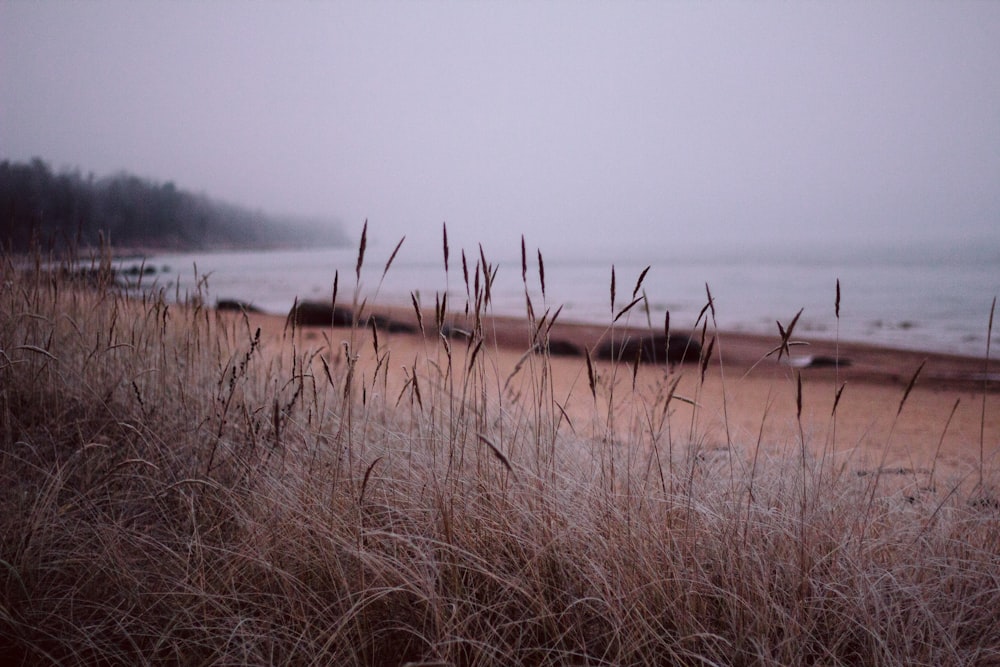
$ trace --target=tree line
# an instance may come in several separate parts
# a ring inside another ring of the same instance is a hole
[[[335,245],[345,241],[342,229],[336,224],[323,225],[314,221],[277,217],[222,202],[177,188],[172,182],[158,183],[123,172],[107,177],[83,176],[77,169],[54,173],[40,157],[25,163],[0,161],[0,241],[6,249],[21,253],[32,248],[95,247],[103,241],[113,247],[185,250],[217,248],[245,248],[284,247],[320,242]]]

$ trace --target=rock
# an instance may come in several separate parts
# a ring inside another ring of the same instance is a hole
[[[300,326],[322,326],[349,327],[353,326],[368,327],[373,323],[381,331],[389,333],[416,333],[414,326],[379,315],[372,315],[357,322],[354,313],[351,309],[340,307],[333,307],[328,303],[309,301],[304,301],[298,303],[289,313],[289,320]]]
[[[448,338],[453,338],[470,339],[472,336],[472,332],[446,323],[440,328],[440,334]]]
[[[543,348],[538,349],[539,353],[545,352],[551,356],[571,356],[578,357],[583,356],[583,350],[578,346],[568,341],[557,339],[549,339],[547,349]]]
[[[141,275],[152,275],[156,273],[156,269],[154,267],[147,265],[139,266],[141,265],[133,265],[128,268],[121,271],[123,275],[135,277]]]
[[[817,355],[811,357],[806,367],[809,368],[822,368],[847,367],[852,365],[852,361],[847,358],[838,358],[833,356]]]
[[[606,342],[597,349],[595,356],[599,359],[632,363],[638,355],[641,363],[677,363],[697,361],[701,352],[701,345],[696,341],[684,335],[673,335],[668,339],[663,335],[638,335],[630,334],[621,339]]]
[[[253,313],[258,313],[262,312],[261,310],[249,303],[233,299],[218,299],[216,303],[216,310],[221,311],[229,311]]]
[[[354,314],[350,309],[333,306],[329,303],[310,301],[303,301],[296,304],[291,310],[288,316],[289,321],[298,326],[325,326],[348,327],[354,325]]]
[[[821,355],[808,355],[806,356],[789,358],[783,363],[796,368],[822,368],[847,367],[852,365],[852,361],[847,358],[838,358],[833,356]]]
[[[407,323],[401,322],[379,315],[371,315],[366,322],[369,327],[373,322],[378,330],[390,333],[398,333],[413,334],[417,332],[417,328],[413,325]]]

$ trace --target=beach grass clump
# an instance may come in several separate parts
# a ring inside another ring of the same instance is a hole
[[[464,337],[440,335],[452,314],[444,295],[420,327],[427,330],[422,358],[395,361],[375,325],[308,338],[292,324],[276,340],[261,334],[249,317],[206,310],[202,291],[179,299],[156,286],[129,297],[115,287],[106,257],[94,260],[94,273],[3,261],[0,317],[0,653],[22,664],[637,665],[650,664],[808,665],[967,665],[1000,662],[1000,510],[958,484],[913,499],[863,476],[840,474],[817,457],[775,458],[752,441],[713,451],[671,408],[681,398],[671,370],[654,392],[637,391],[631,359],[602,365],[587,359],[591,377],[578,388],[591,403],[591,423],[571,422],[543,342],[559,312],[525,301],[532,346],[513,372],[499,371],[486,320],[495,268],[480,248],[477,259],[461,255],[466,293]],[[710,352],[712,324],[704,322],[701,337]],[[704,376],[707,358],[690,372]]]

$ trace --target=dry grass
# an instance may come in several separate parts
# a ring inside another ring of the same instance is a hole
[[[696,429],[673,421],[673,373],[653,395],[629,390],[630,362],[590,368],[594,423],[570,428],[552,386],[547,356],[528,354],[514,376],[499,376],[482,324],[495,268],[480,249],[478,258],[461,257],[471,338],[428,337],[425,359],[394,360],[360,329],[343,345],[310,345],[290,330],[291,345],[267,347],[247,323],[201,308],[197,295],[178,305],[153,290],[141,299],[124,299],[106,280],[20,269],[5,259],[0,295],[0,653],[25,664],[608,665],[673,664],[782,665],[967,665],[1000,663],[1000,511],[982,488],[941,487],[915,500],[894,492],[879,476],[840,476],[805,451],[790,460],[770,460],[755,442],[739,443],[721,454],[701,450]],[[528,260],[523,260],[527,322],[541,345],[558,312],[528,297]],[[714,326],[710,294],[700,329],[709,353]],[[447,320],[450,305],[440,297],[436,322],[421,321],[428,331]],[[375,366],[358,363],[362,340],[374,345]],[[612,281],[612,316],[624,315]],[[640,304],[641,276],[626,309]]]

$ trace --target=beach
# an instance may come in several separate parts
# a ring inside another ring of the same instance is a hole
[[[800,456],[803,444],[808,456],[826,461],[836,469],[863,476],[876,471],[910,478],[921,487],[944,475],[958,480],[974,478],[978,473],[982,445],[983,463],[993,470],[1000,461],[1000,415],[994,366],[981,359],[843,342],[818,341],[792,334],[788,348],[779,352],[781,337],[706,330],[706,344],[714,338],[711,355],[703,370],[700,360],[670,365],[592,360],[596,389],[591,392],[586,356],[541,355],[531,352],[532,325],[525,319],[486,316],[483,320],[484,342],[477,354],[486,355],[494,387],[507,389],[497,394],[511,397],[521,382],[536,383],[543,367],[563,430],[587,438],[607,432],[609,423],[631,433],[673,393],[669,408],[672,439],[705,452],[738,452],[747,457],[757,451],[776,457]],[[424,334],[378,332],[378,354],[370,327],[290,326],[286,317],[250,313],[248,323],[279,349],[315,349],[328,352],[331,347],[354,350],[362,373],[373,374],[380,357],[388,367],[386,392],[394,401],[412,368],[424,368],[424,360],[443,364],[449,347],[455,368],[467,368],[473,349],[461,336],[446,339],[433,331],[434,313],[423,313]],[[567,344],[579,351],[592,350],[611,338],[649,335],[648,328],[606,327],[557,321],[548,331],[549,340]],[[413,309],[373,309],[381,319],[419,329]],[[702,332],[673,332],[701,341]]]
[[[0,652],[63,663],[109,654],[122,663],[199,656],[201,662],[313,662],[355,664],[603,664],[717,663],[776,664],[858,664],[973,664],[1000,657],[996,624],[998,396],[987,360],[816,340],[785,321],[782,335],[760,336],[717,328],[708,311],[699,330],[634,328],[627,305],[612,327],[575,323],[548,310],[522,319],[490,315],[488,308],[420,310],[362,302],[314,303],[286,318],[198,298],[169,302],[161,292],[131,297],[105,278],[9,271],[0,294],[4,398],[0,410],[4,440],[0,482],[3,583],[12,603],[0,626]],[[658,350],[674,363],[635,363]]]

